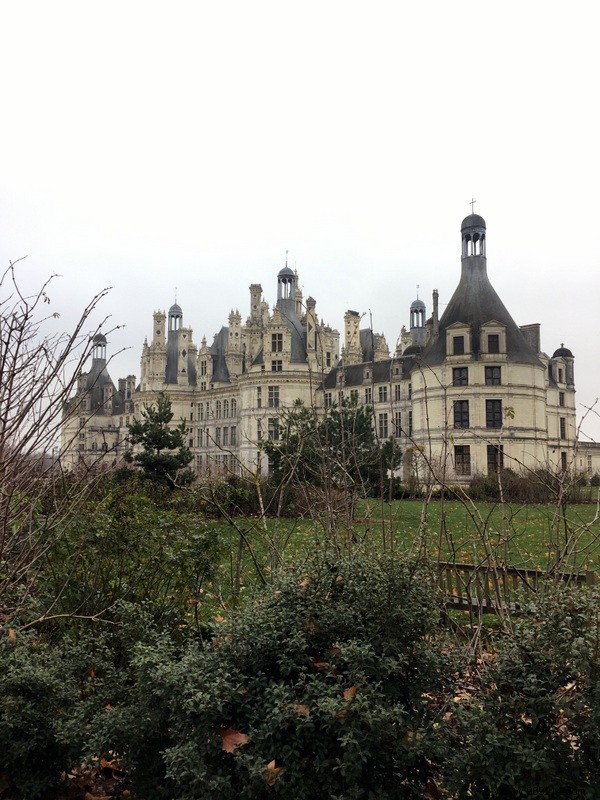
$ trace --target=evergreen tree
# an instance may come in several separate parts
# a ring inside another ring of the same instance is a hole
[[[194,480],[195,474],[188,466],[194,457],[185,443],[187,427],[185,421],[175,428],[169,425],[173,417],[170,401],[166,395],[160,394],[155,405],[146,406],[142,411],[143,421],[136,420],[128,426],[128,440],[131,445],[142,445],[142,452],[128,451],[125,455],[126,461],[140,467],[146,477],[156,483],[173,486],[188,485]]]

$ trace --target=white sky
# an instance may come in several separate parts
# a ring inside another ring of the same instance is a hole
[[[231,307],[249,315],[249,283],[258,282],[271,305],[276,297],[276,276],[288,250],[306,296],[316,297],[319,316],[341,331],[346,308],[372,314],[374,329],[384,332],[392,350],[418,286],[430,313],[432,289],[438,288],[442,312],[460,276],[460,224],[472,197],[487,223],[488,272],[495,288],[518,324],[541,322],[543,349],[550,354],[563,342],[574,352],[579,408],[591,405],[600,393],[598,366],[600,278],[599,49],[593,2],[548,0],[371,2],[260,2],[43,1],[0,4],[0,265],[27,255],[20,267],[22,282],[33,288],[54,271],[61,275],[50,296],[65,328],[98,289],[113,287],[101,310],[123,328],[109,336],[111,350],[132,347],[112,362],[112,379],[138,372],[142,341],[152,333],[152,310],[169,308],[176,294],[197,344],[226,324]],[[582,429],[600,442],[600,415],[591,414]]]

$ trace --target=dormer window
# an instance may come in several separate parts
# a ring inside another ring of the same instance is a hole
[[[453,355],[464,355],[465,351],[464,344],[464,336],[453,336]]]
[[[500,343],[499,338],[500,338],[498,334],[488,334],[487,340],[488,348],[487,346],[488,353],[492,353],[496,354],[500,352]]]
[[[505,356],[507,351],[506,348],[506,327],[501,323],[491,320],[481,327],[480,335],[481,349],[481,355]]]

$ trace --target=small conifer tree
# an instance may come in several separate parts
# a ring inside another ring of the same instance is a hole
[[[161,393],[157,399],[156,405],[146,406],[142,411],[142,421],[136,420],[128,426],[128,440],[131,445],[142,445],[142,450],[138,452],[128,451],[125,455],[125,460],[139,467],[147,478],[156,483],[172,486],[188,485],[194,480],[195,474],[188,466],[193,459],[193,455],[185,444],[186,428],[185,420],[176,427],[170,427],[170,423],[173,418],[171,403],[167,396]]]

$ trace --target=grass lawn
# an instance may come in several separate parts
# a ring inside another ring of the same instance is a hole
[[[353,532],[340,531],[339,543],[361,543],[369,549],[393,548],[398,553],[422,552],[432,558],[478,564],[485,556],[486,548],[498,564],[547,569],[555,565],[558,552],[564,559],[565,568],[575,571],[600,570],[600,521],[595,504],[568,505],[564,519],[553,506],[535,505],[504,505],[478,502],[470,506],[457,501],[431,501],[425,510],[422,501],[404,500],[387,503],[372,500],[359,503]],[[232,526],[217,522],[223,547],[223,557],[214,588],[231,586],[238,566],[241,578],[240,600],[260,584],[250,548],[266,580],[280,562],[298,562],[331,541],[319,520],[284,518],[263,520],[240,518],[235,520],[247,540],[240,545],[241,536]]]

